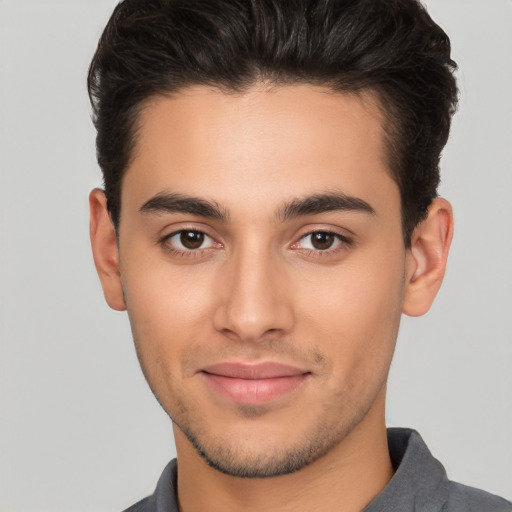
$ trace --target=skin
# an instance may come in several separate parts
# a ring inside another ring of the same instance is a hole
[[[135,153],[123,179],[118,240],[109,217],[102,190],[91,192],[91,238],[96,265],[108,304],[116,310],[128,310],[139,361],[153,392],[173,421],[178,459],[178,496],[181,511],[208,510],[361,510],[382,490],[394,473],[388,454],[384,416],[386,382],[402,313],[419,316],[428,310],[442,282],[453,228],[450,204],[438,198],[431,205],[427,219],[415,229],[410,249],[405,249],[401,228],[400,193],[386,166],[381,109],[370,93],[337,95],[317,86],[301,85],[273,87],[257,84],[244,94],[230,95],[202,86],[191,87],[173,96],[153,98],[141,113]],[[302,369],[308,375],[297,388],[263,404],[243,405],[211,389],[202,369],[225,361],[246,363],[277,362]],[[370,205],[372,212],[354,208],[284,216],[285,205],[325,193],[346,195]],[[195,213],[141,207],[164,194],[178,194],[211,202],[225,218],[215,218]],[[180,230],[206,233],[198,249],[188,249],[180,243]],[[332,232],[326,248],[315,246],[310,233]],[[234,477],[242,470],[253,478]]]

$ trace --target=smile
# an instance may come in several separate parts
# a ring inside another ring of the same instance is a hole
[[[305,371],[295,367],[270,362],[256,365],[250,365],[238,363],[224,363],[204,368],[201,372],[210,389],[242,405],[263,405],[278,399],[290,393],[311,377],[311,372]]]

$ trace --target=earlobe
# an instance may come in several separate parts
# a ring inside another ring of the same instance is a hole
[[[105,193],[99,189],[94,189],[90,194],[89,198],[90,214],[90,236],[94,260],[97,272],[101,282],[105,298],[109,306],[115,310],[122,311],[126,309],[123,293],[119,270],[119,253],[117,243],[115,230],[107,209]]]
[[[450,203],[443,198],[436,198],[429,207],[427,218],[417,226],[412,236],[411,245],[406,258],[406,268],[404,301],[403,306],[403,313],[412,316],[419,316],[424,314],[429,310],[442,283],[446,268],[448,254],[453,235],[453,215]]]

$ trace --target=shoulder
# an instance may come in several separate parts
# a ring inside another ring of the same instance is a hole
[[[388,442],[391,459],[396,470],[395,474],[388,485],[365,512],[402,511],[410,510],[427,512],[512,512],[512,503],[504,499],[484,491],[455,482],[449,480],[445,468],[431,453],[418,432],[411,429],[388,428]]]
[[[443,508],[443,512],[512,512],[512,503],[498,496],[489,493],[485,491],[454,482],[449,481],[448,484],[448,498]]]

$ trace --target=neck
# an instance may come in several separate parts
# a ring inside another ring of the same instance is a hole
[[[298,512],[314,510],[320,512],[336,510],[343,512],[358,512],[374,499],[387,484],[393,475],[393,470],[389,455],[383,410],[371,413],[356,427],[330,452],[302,469],[291,474],[272,478],[237,478],[223,474],[208,466],[191,445],[179,428],[174,427],[178,457],[178,499],[181,512],[193,512],[201,510],[229,512],[243,510],[247,512],[260,511]]]

